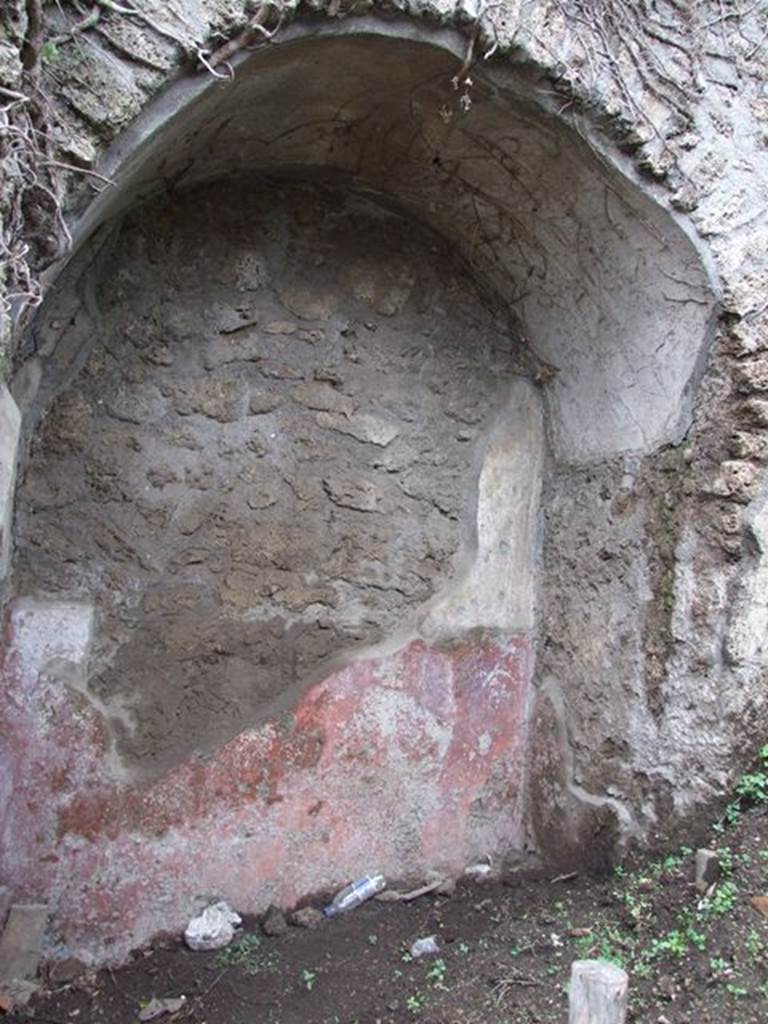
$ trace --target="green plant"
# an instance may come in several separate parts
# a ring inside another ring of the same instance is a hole
[[[727,960],[719,957],[714,957],[710,959],[710,969],[713,975],[721,975],[730,972],[730,965]]]
[[[711,915],[721,916],[727,913],[735,906],[738,892],[738,887],[734,881],[727,879],[720,883],[712,896],[701,903],[701,912],[704,916]]]
[[[280,955],[274,950],[267,951],[262,948],[262,940],[260,936],[254,933],[244,933],[233,941],[230,945],[219,951],[216,957],[217,963],[224,967],[235,967],[249,974],[256,974],[263,971],[273,970],[276,966]]]
[[[660,938],[653,939],[647,948],[640,953],[639,963],[649,964],[656,960],[671,958],[680,960],[689,950],[691,940],[700,949],[704,949],[705,937],[688,926],[672,930]]]
[[[407,997],[406,1002],[406,1007],[412,1014],[417,1015],[422,1012],[426,1004],[426,994],[419,992],[417,992]]]
[[[717,849],[718,862],[722,875],[729,876],[734,872],[735,860],[732,850],[729,847],[725,846]]]
[[[57,45],[53,40],[49,40],[42,45],[40,52],[40,57],[43,62],[54,62],[59,59],[60,55]]]
[[[308,992],[311,991],[315,983],[317,976],[317,971],[307,968],[303,968],[301,975],[301,979]]]
[[[626,957],[623,950],[628,944],[616,925],[606,925],[603,929],[577,938],[576,949],[580,957],[594,957],[616,965],[620,967],[625,967]]]
[[[726,991],[733,996],[739,998],[746,996],[748,994],[747,989],[734,983],[730,982],[726,984]]]
[[[427,979],[431,982],[434,988],[441,989],[446,989],[445,980],[447,970],[447,966],[443,958],[437,958],[433,963],[426,975]]]
[[[725,824],[733,825],[739,820],[745,806],[768,803],[768,743],[760,749],[758,756],[759,765],[755,771],[749,772],[741,776],[735,787],[736,798],[726,806],[722,819],[713,827],[716,832],[723,833]]]
[[[701,932],[689,926],[686,930],[686,934],[688,939],[698,950],[703,951],[706,946],[706,936]]]
[[[748,953],[753,960],[759,959],[765,950],[765,944],[754,927],[749,931],[745,944]]]

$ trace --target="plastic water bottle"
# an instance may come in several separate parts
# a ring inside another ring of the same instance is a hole
[[[382,874],[368,875],[348,885],[338,892],[330,904],[324,908],[324,915],[330,918],[353,909],[382,891],[386,888],[386,880]]]

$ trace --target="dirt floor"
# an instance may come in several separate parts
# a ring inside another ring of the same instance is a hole
[[[152,998],[187,997],[178,1013],[155,1018],[163,1024],[386,1024],[413,1021],[435,1024],[484,1024],[488,1021],[549,1024],[566,1021],[568,976],[572,960],[594,956],[622,964],[630,973],[630,1022],[665,1024],[764,1024],[768,1019],[768,919],[751,900],[768,892],[768,803],[763,801],[749,811],[733,803],[727,817],[704,838],[719,853],[723,874],[716,888],[704,899],[693,886],[694,852],[685,846],[658,860],[620,866],[607,878],[536,879],[462,883],[451,897],[424,896],[410,903],[369,903],[342,917],[323,921],[314,929],[291,927],[278,937],[266,937],[257,920],[248,920],[231,946],[220,952],[193,953],[173,938],[136,952],[132,962],[118,969],[88,973],[37,996],[24,1013],[7,1015],[7,1022],[58,1024],[133,1024]],[[415,938],[436,934],[441,947],[438,955],[414,959],[408,952]]]

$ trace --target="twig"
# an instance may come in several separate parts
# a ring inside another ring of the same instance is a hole
[[[409,902],[419,897],[434,891],[444,884],[446,880],[444,877],[433,881],[413,890],[405,892],[397,892],[393,890],[386,890],[376,895],[375,900],[382,902]]]
[[[199,49],[197,55],[203,66],[218,78],[235,76],[229,63],[229,59],[242,49],[250,47],[255,41],[257,36],[268,42],[271,41],[283,25],[284,11],[282,4],[275,0],[265,0],[243,30],[212,53]],[[278,21],[276,26],[271,30],[265,27],[269,12],[273,8],[278,11]],[[220,65],[225,65],[231,74],[224,76],[214,70]]]
[[[495,985],[493,989],[496,1001],[496,1005],[500,1006],[508,994],[510,989],[516,986],[523,987],[539,987],[544,983],[532,978],[521,975],[515,975],[499,980]]]
[[[550,880],[550,884],[570,881],[575,879],[579,876],[577,872],[569,872],[556,876]]]
[[[106,185],[116,187],[115,181],[97,172],[92,170],[56,160],[44,160],[40,162],[45,166],[50,166],[65,170],[70,172],[92,177]]]

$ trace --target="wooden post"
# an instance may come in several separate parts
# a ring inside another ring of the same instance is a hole
[[[572,963],[569,1002],[569,1024],[626,1024],[628,977],[625,971],[606,962],[594,960],[583,960]]]

